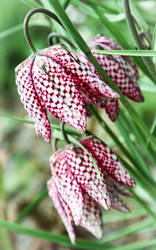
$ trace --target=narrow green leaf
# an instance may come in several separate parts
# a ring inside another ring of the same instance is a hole
[[[155,58],[156,54],[156,50],[94,50],[94,52],[99,53],[111,55],[116,55],[131,56],[146,56],[144,57],[154,56]]]
[[[48,194],[48,192],[46,188],[45,190],[38,195],[33,202],[28,205],[25,209],[23,209],[21,213],[20,213],[15,221],[17,223],[21,222],[31,211],[32,213],[32,209],[33,211],[38,205]]]
[[[154,225],[155,227],[155,222],[152,221],[154,220],[149,219],[145,219],[145,220],[140,222],[140,221],[129,226],[123,228],[110,234],[102,239],[100,242],[103,243],[108,243],[108,242],[116,240],[129,235],[133,235],[140,231],[146,229],[144,228],[149,228]]]
[[[155,25],[152,38],[152,42],[151,49],[156,50],[156,25]],[[153,58],[153,61],[155,65],[156,63],[156,58]]]
[[[97,243],[93,241],[89,241],[78,239],[77,239],[75,244],[73,245],[67,236],[59,235],[44,231],[36,229],[34,229],[22,226],[16,223],[11,223],[4,220],[0,220],[0,227],[2,227],[8,230],[10,230],[17,233],[28,235],[32,237],[38,238],[40,239],[47,240],[50,242],[54,242],[61,245],[83,249],[90,249],[94,250],[99,249],[103,250],[104,247],[108,248],[106,249],[111,249],[111,247],[110,246],[106,244],[100,245]]]
[[[0,39],[3,39],[10,36],[15,34],[16,32],[23,31],[23,24],[19,24],[6,30],[0,32]],[[30,27],[34,27],[38,26],[49,27],[48,24],[47,24],[43,22],[31,22]]]
[[[29,124],[34,124],[34,122],[30,120],[26,119],[25,119],[18,117],[8,114],[0,114],[0,118],[6,118],[16,121]],[[65,132],[66,132],[70,134],[77,135],[75,136],[79,136],[82,134],[76,130],[71,128],[72,129],[68,128],[65,128]],[[52,129],[56,129],[60,130],[60,125],[52,124],[50,124],[50,125]]]
[[[148,180],[154,184],[152,185],[156,185],[156,184],[152,177],[149,169],[141,155],[133,143],[130,139],[129,137],[129,133],[127,129],[127,123],[125,123],[124,116],[123,118],[122,113],[120,113],[118,119],[117,118],[116,124],[124,138],[127,144],[127,145],[131,152],[134,156],[137,162],[138,162],[137,167],[142,174],[145,175]]]
[[[133,250],[142,249],[140,250],[145,249],[150,249],[150,250],[152,249],[148,247],[150,247],[155,246],[154,249],[155,250],[156,245],[156,239],[154,238],[155,239],[151,239],[143,240],[133,243],[126,245],[125,245],[118,247],[118,246],[114,249],[117,250]]]
[[[34,0],[20,0],[21,2],[28,6],[32,8],[40,8],[43,6],[41,5]]]
[[[112,212],[108,211],[110,212],[103,212],[103,220],[104,224],[109,223],[116,223],[127,220],[131,220],[135,218],[139,219],[138,218],[140,217],[148,215],[147,214],[146,210],[142,208],[140,209],[135,209],[133,210],[129,213],[114,213],[114,211]]]

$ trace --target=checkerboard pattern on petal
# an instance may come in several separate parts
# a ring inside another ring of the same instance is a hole
[[[55,185],[54,191],[50,185],[48,185],[49,193],[53,200],[55,206],[61,216],[66,227],[72,242],[75,240],[75,233],[73,237],[73,229],[71,226],[72,222],[85,228],[98,238],[102,237],[102,217],[100,209],[98,205],[100,205],[105,209],[113,208],[119,211],[126,212],[130,211],[128,207],[120,197],[122,195],[131,196],[131,194],[127,187],[134,187],[135,183],[128,173],[124,168],[110,148],[106,144],[96,137],[91,136],[87,137],[80,137],[79,140],[82,145],[88,150],[86,151],[77,145],[70,144],[65,148],[59,150],[52,155],[50,159],[50,164],[53,176],[52,179]],[[92,155],[96,162],[101,176],[98,176],[89,153]],[[57,189],[57,199],[55,194]]]
[[[88,42],[93,54],[99,63],[108,74],[113,80],[120,89],[125,96],[136,102],[143,102],[144,98],[142,94],[139,86],[137,82],[139,76],[137,68],[131,58],[123,57],[125,56],[116,55],[114,56],[97,53],[94,52],[94,49],[111,50],[122,50],[123,48],[118,44],[112,40],[102,35],[97,35],[97,36]],[[88,61],[88,65],[92,71],[93,72],[97,74],[99,73],[96,70],[89,61],[86,59],[86,63]]]

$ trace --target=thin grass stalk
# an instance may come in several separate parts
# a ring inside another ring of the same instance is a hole
[[[63,3],[63,8],[66,9],[70,3],[70,0],[65,0]]]
[[[11,115],[12,114],[0,114],[0,118],[5,118],[13,120],[19,122],[33,125],[34,123],[33,121],[26,119],[25,119]],[[65,132],[66,132],[73,135],[77,136],[81,136],[81,133],[74,129],[70,128],[65,128]],[[53,130],[54,129],[60,130],[60,125],[52,124],[50,124],[50,126]]]
[[[86,43],[77,30],[73,25],[63,8],[57,0],[46,0],[50,3],[51,3],[56,13],[64,26],[69,33],[82,51],[83,51],[89,60],[91,62],[108,85],[112,88],[120,95],[120,99],[122,103],[133,118],[134,122],[136,122],[140,128],[146,136],[146,137],[150,139],[150,141],[154,148],[156,148],[156,138],[155,138],[151,135],[149,130],[145,124],[124,96],[117,86],[107,74],[96,60],[94,56],[92,54],[89,48]]]
[[[11,223],[4,220],[0,220],[0,227],[2,227],[5,229],[18,233],[28,235],[32,237],[39,238],[39,239],[48,240],[49,242],[53,242],[61,245],[69,247],[73,247],[82,249],[89,249],[96,250],[98,249],[103,250],[103,248],[110,249],[111,249],[111,246],[107,244],[100,245],[96,242],[92,241],[88,241],[79,239],[76,239],[76,243],[73,245],[69,239],[68,236],[59,235],[48,232],[41,230],[39,230],[22,226],[16,223]]]
[[[37,208],[37,207],[40,203],[48,194],[48,193],[47,189],[43,190],[33,201],[34,202],[32,202],[24,209],[22,211],[18,216],[16,220],[14,222],[18,223],[20,222],[35,209]]]
[[[147,165],[143,159],[141,155],[137,149],[136,148],[132,141],[130,140],[128,132],[126,128],[127,124],[126,122],[126,125],[123,119],[122,120],[122,115],[119,115],[118,120],[117,119],[116,124],[118,128],[123,136],[132,154],[135,158],[138,164],[137,163],[137,167],[141,172],[141,173],[147,177],[150,183],[150,181],[154,184],[152,185],[156,185],[156,184],[152,177],[149,169]]]
[[[149,228],[154,225],[154,222],[150,219],[145,219],[145,220],[140,222],[140,221],[129,226],[123,228],[110,234],[102,239],[100,242],[102,243],[100,244],[106,243],[117,240],[129,235],[133,235],[147,228]]]
[[[148,149],[146,142],[147,143],[142,133],[138,127],[137,127],[135,123],[133,123],[130,116],[126,114],[123,110],[120,110],[120,114],[123,118],[123,119],[129,128],[131,132],[132,130],[134,135],[135,136],[137,141],[137,146],[138,144],[141,150],[148,159],[155,164],[156,164],[156,160],[155,153],[151,150],[150,146]]]

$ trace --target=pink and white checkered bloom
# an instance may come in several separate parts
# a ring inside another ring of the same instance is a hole
[[[96,59],[103,68],[116,84],[125,96],[136,102],[143,102],[144,98],[142,94],[139,86],[137,82],[139,76],[137,68],[132,59],[128,57],[128,60],[126,57],[118,55],[106,55],[102,53],[98,53],[94,52],[95,49],[108,50],[121,50],[123,49],[119,44],[114,41],[103,35],[97,35],[97,36],[88,42],[88,44],[91,49],[92,53]],[[101,77],[98,73],[94,67],[88,60],[86,56],[82,53],[80,53],[80,58],[83,62],[89,66],[90,70],[96,74],[101,78]],[[117,118],[117,110],[114,115],[112,114],[109,115],[111,119],[114,120]],[[115,102],[119,102],[116,99]],[[108,113],[109,114],[109,110]]]
[[[72,242],[75,243],[75,234],[72,225],[73,221],[77,225],[84,227],[98,238],[102,237],[102,218],[99,205],[107,210],[111,207],[120,211],[128,212],[129,209],[119,196],[119,194],[126,195],[130,195],[126,188],[135,186],[135,183],[111,149],[106,144],[96,137],[80,138],[81,143],[93,157],[95,160],[99,169],[100,177],[98,177],[96,170],[88,153],[77,145],[69,145],[64,149],[60,149],[51,156],[50,160],[50,164],[52,172],[52,176],[48,183],[49,194],[65,225]]]
[[[77,56],[62,45],[54,45],[38,52],[37,54],[31,56],[15,68],[16,76],[16,82],[19,95],[22,102],[29,115],[34,122],[37,134],[43,136],[46,141],[50,141],[51,135],[50,124],[47,115],[47,110],[62,121],[81,131],[86,130],[86,109],[85,104],[88,103],[92,104],[103,105],[103,100],[111,101],[119,98],[118,94],[110,88],[95,74],[89,70],[88,66],[79,60]]]

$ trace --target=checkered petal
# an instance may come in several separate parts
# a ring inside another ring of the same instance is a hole
[[[119,196],[117,191],[114,188],[109,178],[107,178],[108,187],[109,191],[110,198],[111,200],[111,207],[119,211],[126,212],[130,212],[130,210],[126,204],[124,202]]]
[[[114,122],[117,118],[119,113],[119,104],[118,100],[114,99],[110,99],[106,100],[103,100],[100,106],[100,107],[105,109],[105,111],[108,115],[110,119]]]
[[[122,184],[118,182],[113,178],[109,176],[109,180],[111,181],[111,184],[116,191],[120,194],[124,196],[130,197],[134,197],[134,195],[127,189],[127,185]]]
[[[72,213],[75,224],[79,224],[80,221],[82,216],[84,205],[84,200],[82,191],[81,187],[77,182],[77,181],[70,171],[68,165],[66,161],[66,156],[65,151],[67,150],[65,150],[60,154],[60,151],[58,156],[56,153],[53,160],[53,155],[50,159],[50,167],[51,165],[53,175],[55,179],[55,183],[57,187],[58,191],[61,195],[63,199],[67,204],[70,208]],[[57,158],[56,162],[55,163],[56,156]]]
[[[105,97],[106,98],[113,98],[118,99],[119,95],[107,85],[106,85],[104,81],[100,80],[97,76],[97,75],[90,71],[89,67],[83,63],[83,62],[78,59],[77,55],[71,52],[66,48],[61,45],[55,45],[44,50],[40,53],[43,55],[43,54],[48,56],[54,60],[64,68],[68,74],[72,74],[72,78],[75,80],[75,84],[77,81],[77,85],[79,89],[80,90],[91,98],[92,94],[94,94]]]
[[[102,236],[102,215],[100,210],[95,201],[86,193],[84,193],[85,206],[84,207],[82,218],[80,224],[83,227],[89,231],[98,238],[101,238]]]
[[[98,178],[97,173],[93,164],[92,160],[88,154],[82,149],[74,144],[74,148],[70,147],[66,148],[65,153],[66,157],[66,161],[70,171],[76,180],[77,182],[86,193],[102,206],[106,209],[108,209],[110,205],[110,203],[108,191],[106,181],[102,172],[101,173],[101,178]]]
[[[34,122],[37,135],[42,135],[45,139],[45,140],[49,142],[51,138],[51,131],[49,121],[46,112],[45,108],[42,105],[36,92],[32,79],[32,69],[34,61],[34,57],[30,56],[29,58],[22,63],[16,67],[15,71],[16,75],[16,83],[21,102],[24,104],[24,107],[28,113],[30,117]]]
[[[70,209],[67,205],[63,200],[60,193],[59,193],[56,184],[55,186],[55,181],[53,177],[48,181],[48,189],[49,195],[53,201],[54,205],[58,212],[61,217],[62,220],[66,228],[70,238],[73,244],[74,242],[75,244],[75,235],[74,230],[72,226],[72,217]]]
[[[128,186],[133,187],[135,186],[135,183],[121,163],[111,149],[103,142],[99,139],[95,137],[93,137],[82,141],[81,142],[85,148],[89,151],[99,164],[101,168],[102,171],[106,171],[108,175],[112,176],[117,182],[124,184]]]
[[[84,102],[82,96],[78,90],[75,86],[75,81],[71,74],[66,71],[59,62],[55,61],[55,58],[50,57],[38,54],[35,59],[32,71],[32,75],[37,94],[40,98],[42,103],[48,110],[51,113],[59,119],[65,122],[79,130],[83,131],[86,127],[86,110]]]
[[[88,43],[92,50],[92,52],[95,57],[99,63],[108,74],[113,80],[120,89],[124,95],[125,95],[132,100],[138,102],[143,102],[144,98],[141,92],[139,85],[137,84],[138,76],[138,71],[136,66],[133,62],[131,58],[126,59],[128,58],[121,56],[116,56],[106,55],[98,53],[93,52],[95,48],[96,49],[110,50],[115,49],[122,50],[123,48],[115,42],[112,40],[106,37],[101,35],[97,35],[95,38]],[[89,64],[90,68],[94,73],[98,74],[94,67],[88,61],[88,66]]]

